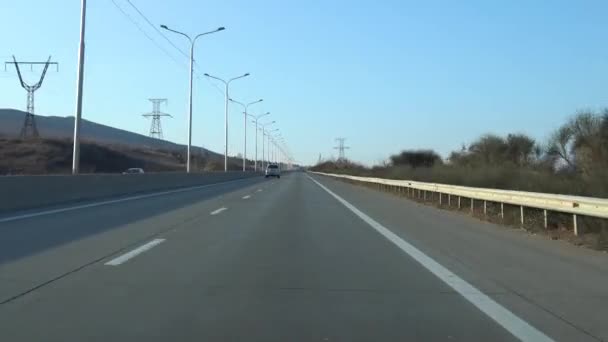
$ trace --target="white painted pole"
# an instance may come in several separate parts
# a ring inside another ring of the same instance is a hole
[[[80,132],[80,128],[82,112],[83,88],[84,74],[85,50],[85,35],[86,13],[86,0],[81,0],[81,7],[80,37],[78,63],[76,99],[76,109],[74,125],[73,150],[72,173],[79,174],[80,149],[79,146]]]

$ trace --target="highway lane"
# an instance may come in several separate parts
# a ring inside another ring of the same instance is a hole
[[[2,235],[0,242],[0,264],[48,249],[61,244],[113,229],[120,226],[184,207],[203,200],[215,197],[242,187],[260,182],[262,178],[248,178],[197,187],[149,193],[133,196],[123,196],[95,201],[95,200],[9,214],[0,215],[0,231]],[[61,211],[61,212],[37,216],[41,213]],[[26,220],[18,218],[29,215],[33,216]],[[164,195],[155,196],[159,193]]]
[[[213,206],[215,202],[232,193],[265,182],[261,177],[215,184],[191,190],[174,192],[160,196],[149,196],[144,198],[73,210],[4,222],[0,222],[0,303],[76,270],[149,237],[174,228],[201,215],[192,207]],[[4,215],[2,219],[47,212],[47,210],[14,213],[14,215]],[[65,206],[46,208],[51,210],[72,208],[76,206],[100,203],[94,201]],[[126,197],[120,197],[113,200],[120,200]]]
[[[569,276],[556,274],[565,270],[593,281],[603,281],[603,265],[594,253],[562,252],[564,248],[461,216],[423,207],[390,195],[320,177],[313,177],[374,222],[367,222],[304,174],[296,173],[281,178],[237,187],[220,195],[195,200],[191,204],[157,213],[155,217],[139,217],[78,240],[47,248],[42,252],[5,261],[0,267],[0,294],[10,292],[6,284],[23,284],[48,268],[65,268],[73,271],[28,293],[0,304],[0,340],[15,341],[129,340],[154,341],[176,340],[185,341],[393,341],[416,340],[516,340],[506,328],[514,323],[494,320],[471,303],[472,292],[462,295],[372,227],[375,221],[424,253],[496,301],[498,305],[529,324],[530,328],[557,340],[593,341],[603,333],[593,322],[602,305],[593,306],[594,313],[585,309],[586,300],[567,300],[548,308],[532,303],[511,286],[530,286],[538,292],[540,278],[565,280]],[[133,201],[99,214],[97,209],[58,217],[41,217],[21,225],[44,226],[49,220],[56,227],[77,225],[89,221],[146,209]],[[599,287],[570,280],[571,291],[588,290],[599,303],[607,304]],[[588,326],[558,316],[578,305],[579,321],[592,320]],[[529,275],[536,262],[543,263],[543,256],[556,259]],[[530,256],[539,259],[522,266],[522,258]],[[506,257],[510,248],[515,255]],[[560,284],[544,287],[552,290]]]
[[[608,316],[608,254],[574,246],[564,241],[553,241],[541,236],[532,235],[524,231],[479,221],[466,215],[438,209],[364,187],[355,186],[327,177],[320,177],[326,185],[384,225],[392,228],[395,233],[414,244],[425,253],[487,293],[491,293],[494,299],[543,331],[548,331],[560,340],[571,341],[608,341],[608,327],[605,323]]]

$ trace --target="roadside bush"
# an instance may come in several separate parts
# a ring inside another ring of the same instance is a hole
[[[390,162],[369,168],[348,160],[332,160],[323,162],[313,167],[312,170],[355,175],[399,179],[478,187],[600,197],[608,197],[608,108],[599,113],[586,111],[578,113],[561,127],[553,133],[547,143],[541,146],[533,139],[523,134],[509,134],[505,137],[492,134],[483,135],[468,146],[463,145],[460,150],[452,152],[445,163],[434,150],[405,150],[389,157]]]

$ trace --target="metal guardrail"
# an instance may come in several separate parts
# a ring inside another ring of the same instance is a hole
[[[552,194],[520,191],[504,190],[450,185],[442,184],[368,177],[364,177],[316,172],[312,173],[366,183],[370,183],[402,189],[412,189],[416,190],[425,192],[425,198],[427,191],[438,193],[441,204],[443,194],[448,195],[448,204],[451,200],[451,196],[457,196],[459,205],[461,197],[484,201],[484,212],[486,207],[486,202],[492,202],[501,203],[501,216],[504,217],[503,203],[520,206],[520,215],[522,226],[524,222],[524,207],[544,209],[545,227],[547,226],[547,211],[552,211],[572,214],[574,233],[578,235],[577,215],[589,216],[608,219],[608,199],[588,197]],[[470,201],[473,209],[474,201]]]

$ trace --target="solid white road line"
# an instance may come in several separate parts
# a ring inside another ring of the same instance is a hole
[[[402,250],[445,283],[457,292],[481,311],[491,318],[517,338],[523,341],[553,341],[552,339],[523,320],[467,282],[459,277],[427,255],[386,228],[308,175],[310,179],[383,236]]]
[[[247,196],[243,196],[242,199],[248,199],[252,196],[249,195],[245,195]]]
[[[117,266],[142,253],[156,246],[165,241],[165,239],[155,239],[133,250],[114,259],[104,264],[106,265],[111,266]]]
[[[223,208],[220,208],[211,212],[210,215],[216,215],[228,209],[225,207],[221,207]]]
[[[264,190],[260,189],[257,189],[256,193],[257,192],[261,192]]]
[[[217,183],[203,185],[167,191],[153,193],[121,198],[113,200],[102,201],[93,203],[62,208],[42,211],[38,212],[14,216],[2,218],[0,218],[0,223],[15,221],[35,217],[59,213],[76,210],[124,202],[148,198],[183,192],[191,191],[201,189],[208,187],[230,183],[240,181],[247,178],[242,178],[240,179]]]

